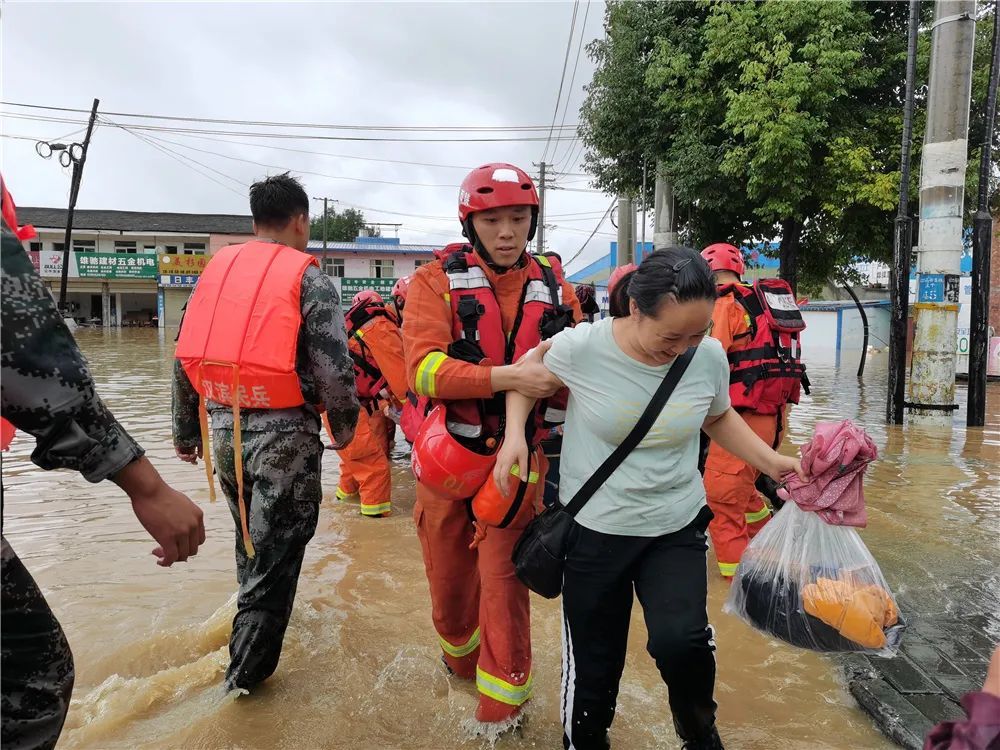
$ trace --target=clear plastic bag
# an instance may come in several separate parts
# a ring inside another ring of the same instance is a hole
[[[883,656],[895,656],[905,625],[899,614],[898,606],[878,565],[854,527],[829,525],[814,512],[804,511],[789,501],[756,536],[744,552],[723,611],[738,616],[760,631],[795,646],[821,652],[859,652]]]

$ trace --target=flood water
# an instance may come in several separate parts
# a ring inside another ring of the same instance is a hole
[[[294,612],[278,672],[251,696],[234,701],[223,697],[221,689],[235,589],[233,524],[224,501],[209,505],[203,470],[175,460],[170,441],[170,361],[173,337],[147,330],[77,332],[105,399],[170,483],[196,500],[206,512],[207,542],[191,562],[161,570],[150,554],[153,544],[132,515],[127,498],[109,481],[95,486],[70,472],[43,472],[30,463],[31,442],[20,435],[3,461],[5,535],[36,578],[65,629],[76,657],[77,688],[59,748],[404,748],[423,749],[491,747],[491,741],[470,737],[465,724],[477,703],[474,686],[448,677],[440,665],[420,551],[410,515],[415,497],[404,444],[400,443],[394,470],[394,516],[381,520],[362,519],[355,508],[334,502],[338,460],[330,450],[324,458],[324,499],[317,533],[307,551]],[[787,451],[806,441],[816,420],[854,419],[869,431],[882,453],[866,479],[869,525],[862,533],[892,587],[931,609],[947,610],[967,594],[995,608],[1000,566],[1000,389],[991,384],[988,425],[984,430],[893,428],[884,426],[885,354],[870,357],[864,383],[856,381],[853,361],[809,360],[814,394],[792,413]],[[726,586],[710,574],[710,614],[717,636],[719,725],[728,749],[892,748],[848,695],[835,660],[772,642],[721,610]],[[618,749],[677,748],[662,682],[645,649],[645,628],[637,606],[612,740]],[[520,734],[499,739],[496,748],[561,748],[559,705],[560,634],[558,604],[534,597],[532,619],[536,692]]]

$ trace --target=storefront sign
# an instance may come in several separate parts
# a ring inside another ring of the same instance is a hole
[[[75,253],[80,278],[101,278],[112,279],[135,278],[155,278],[157,267],[156,257],[152,255],[140,254],[104,253]]]
[[[161,274],[159,278],[159,284],[163,287],[194,287],[201,275],[196,274]]]
[[[42,277],[51,278],[57,278],[61,276],[63,253],[62,251],[41,251],[39,254],[39,272]],[[68,278],[79,278],[78,274],[75,253],[70,253],[70,262]]]
[[[211,256],[204,254],[189,255],[163,254],[159,256],[159,274],[172,274],[196,275],[202,273]]]
[[[397,279],[369,278],[340,278],[341,302],[345,309],[350,307],[352,298],[359,292],[369,290],[377,292],[387,302]]]

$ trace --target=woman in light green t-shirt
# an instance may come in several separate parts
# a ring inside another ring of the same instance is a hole
[[[612,291],[612,318],[560,333],[525,360],[536,381],[570,389],[560,471],[560,503],[565,504],[631,431],[676,357],[696,346],[694,358],[649,432],[575,517],[564,572],[562,710],[565,747],[606,750],[627,648],[628,629],[634,593],[640,599],[649,633],[648,647],[667,685],[675,729],[688,750],[717,750],[723,747],[715,726],[713,633],[707,619],[706,529],[711,517],[698,467],[699,434],[702,429],[723,448],[776,479],[801,467],[797,460],[779,455],[757,437],[729,405],[729,365],[718,342],[708,337],[716,293],[711,271],[697,252],[689,248],[670,248],[652,253]],[[523,429],[534,399],[508,391],[506,436],[495,467],[495,481],[505,489],[515,463],[527,477],[528,450]]]

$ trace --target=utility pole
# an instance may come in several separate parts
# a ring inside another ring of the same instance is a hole
[[[71,249],[73,219],[83,171],[99,105],[99,99],[95,98],[93,104],[79,161],[74,159],[64,241],[64,247],[60,286],[59,307],[62,315],[66,315],[66,303],[68,276]],[[105,327],[108,321],[105,317]],[[117,313],[121,317],[121,310]]]
[[[677,245],[677,236],[674,230],[675,223],[674,208],[674,197],[671,183],[666,175],[661,162],[657,162],[654,195],[654,235],[653,240],[655,249]]]
[[[545,212],[546,167],[546,162],[542,161],[539,165],[539,205],[536,235],[536,253],[540,255],[544,252]]]
[[[975,29],[976,0],[936,0],[932,34],[925,142],[922,154],[917,288],[918,300],[914,307],[914,340],[911,370],[909,407],[914,423],[948,425],[957,406],[954,402],[957,324],[962,243],[964,187],[967,158],[967,144]]]
[[[915,77],[916,73],[916,56],[919,22],[920,0],[910,0],[909,9],[908,44],[901,158],[901,173],[898,211],[894,227],[893,269],[890,284],[891,318],[886,420],[890,424],[903,424],[906,380],[906,356],[907,326],[909,310],[909,280],[912,245],[912,223],[908,209]]]
[[[977,211],[973,220],[973,254],[968,396],[967,415],[967,426],[983,426],[985,422],[989,326],[988,319],[991,271],[991,247],[992,219],[988,207],[991,160],[991,150],[997,98],[998,78],[1000,74],[1000,0],[996,0],[992,41],[990,76],[984,121],[979,178]]]
[[[645,254],[647,215],[646,209],[647,201],[647,161],[644,155],[643,162],[641,204],[641,219],[642,223],[641,234],[641,243],[642,253]]]
[[[338,203],[337,199],[331,199],[325,196],[321,198],[315,196],[311,199],[318,201],[323,200],[323,214],[322,229],[323,233],[322,240],[323,244],[321,265],[321,269],[326,273],[326,265],[328,242],[328,202]]]
[[[631,199],[623,196],[619,196],[617,213],[618,219],[617,231],[618,235],[616,266],[622,266],[635,262],[635,214],[634,205]]]

